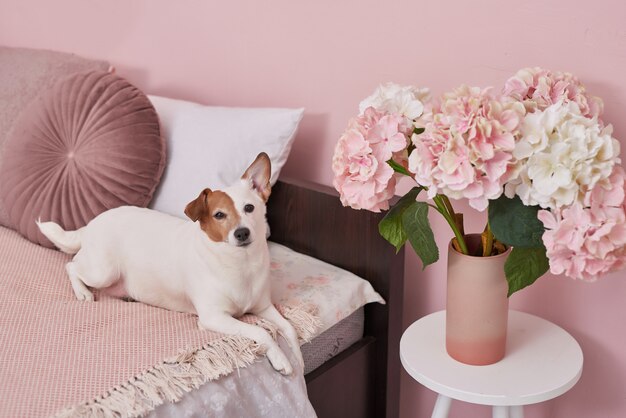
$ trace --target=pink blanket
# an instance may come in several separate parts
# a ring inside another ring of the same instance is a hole
[[[186,392],[209,380],[213,380],[254,362],[261,353],[260,347],[248,339],[222,335],[197,329],[197,316],[172,312],[142,304],[103,297],[94,302],[80,302],[75,299],[63,267],[70,256],[29,243],[13,231],[0,227],[0,417],[52,416],[114,416],[118,414],[125,416],[142,415],[167,400],[176,401]],[[303,339],[309,339],[315,331],[316,320],[304,307],[281,308],[283,313],[294,325]],[[276,333],[272,326],[251,315],[241,320],[259,324]]]

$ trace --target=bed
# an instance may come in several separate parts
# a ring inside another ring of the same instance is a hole
[[[59,221],[68,230],[77,229],[105,209],[126,204],[149,207],[178,216],[191,195],[209,184],[218,188],[239,177],[249,162],[246,154],[267,151],[272,159],[274,182],[287,157],[304,109],[213,108],[167,98],[149,97],[112,72],[107,63],[54,52],[0,48],[4,72],[0,72],[0,135],[0,279],[3,283],[0,298],[0,416],[137,416],[149,414],[153,417],[206,416],[216,400],[241,409],[223,409],[221,416],[322,417],[398,417],[400,366],[398,349],[401,329],[404,258],[378,235],[378,224],[383,215],[343,208],[335,191],[328,187],[284,178],[274,184],[268,206],[271,252],[285,247],[351,276],[377,296],[337,314],[337,321],[320,320],[323,306],[290,305],[277,295],[275,302],[303,339],[316,338],[302,346],[306,367],[285,380],[263,358],[261,348],[238,337],[207,336],[197,329],[195,316],[104,297],[94,304],[80,304],[73,296],[63,268],[70,256],[35,244],[52,247],[36,229],[35,219]],[[272,325],[249,316],[242,319],[260,325],[273,332]],[[221,149],[205,139],[209,134],[219,138]],[[98,369],[102,357],[108,362],[110,373]],[[84,157],[83,170],[67,178]],[[331,324],[320,334],[319,323]],[[382,296],[386,304],[372,303]],[[41,400],[54,399],[53,406]],[[91,158],[97,151],[97,165]]]
[[[140,405],[128,411],[128,416],[142,415],[152,409],[151,417],[177,417],[185,410],[185,416],[202,416],[212,409],[209,398],[227,388],[228,413],[214,416],[254,416],[265,396],[247,396],[252,389],[276,386],[280,395],[268,408],[273,411],[270,416],[315,416],[305,404],[304,379],[309,399],[318,417],[395,417],[398,413],[399,378],[398,342],[399,338],[402,288],[402,254],[396,257],[376,232],[379,215],[342,208],[334,193],[325,187],[290,181],[278,181],[267,209],[273,241],[289,246],[303,253],[353,271],[368,279],[386,300],[386,305],[371,303],[353,313],[301,348],[310,372],[303,377],[295,375],[286,380],[272,369],[268,362],[254,360],[237,366],[240,370],[221,373],[222,377],[203,384],[181,397],[173,397],[181,401],[142,409]],[[66,356],[63,343],[67,339],[69,346],[84,345],[88,350],[79,349],[80,357],[69,363],[62,361],[60,367],[68,370],[61,375],[70,382],[78,380],[88,387],[101,387],[94,392],[103,393],[115,402],[122,402],[112,395],[124,393],[125,386],[117,386],[111,391],[109,381],[99,376],[97,366],[81,357],[113,357],[122,365],[135,345],[116,340],[113,346],[106,337],[106,316],[90,318],[84,315],[93,310],[112,311],[127,324],[121,329],[131,333],[145,332],[140,349],[151,351],[148,339],[155,332],[172,332],[182,325],[195,329],[193,315],[175,313],[141,304],[105,298],[93,303],[75,301],[62,267],[70,256],[31,243],[6,228],[0,228],[0,275],[3,285],[0,325],[2,346],[2,374],[0,416],[47,416],[51,410],[42,400],[70,388],[59,381],[49,382],[50,368],[59,352]],[[66,410],[56,416],[109,416],[89,400],[82,408]],[[71,321],[55,321],[51,316],[62,310],[69,310]],[[20,396],[25,390],[33,390],[41,395],[38,399]],[[46,293],[52,293],[53,304],[41,305]],[[53,391],[37,388],[45,381],[53,385]],[[93,368],[86,374],[79,373],[76,369]],[[163,325],[173,320],[180,321],[179,325]],[[199,340],[191,339],[187,343],[197,346]],[[58,281],[45,287],[51,277]],[[29,269],[40,264],[34,275]],[[120,370],[118,380],[126,379]],[[232,392],[238,388],[242,396]],[[158,337],[152,344],[161,344]],[[147,362],[152,365],[158,356]],[[154,376],[154,368],[147,373]]]

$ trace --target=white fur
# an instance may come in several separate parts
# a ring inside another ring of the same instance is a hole
[[[52,241],[62,251],[69,254],[76,254],[81,246],[81,241],[80,236],[82,228],[75,231],[65,231],[57,224],[53,222],[46,222],[42,223],[39,219],[36,223],[42,233]]]
[[[122,284],[127,294],[135,300],[172,310],[198,314],[200,326],[214,331],[248,337],[267,348],[267,356],[274,368],[284,374],[291,374],[292,367],[283,352],[269,334],[260,327],[244,323],[233,318],[248,313],[253,313],[276,324],[282,335],[287,339],[302,365],[302,358],[295,330],[276,310],[270,299],[269,254],[266,239],[265,204],[258,194],[252,189],[249,181],[243,180],[223,191],[232,198],[241,217],[240,227],[249,227],[251,244],[239,248],[231,230],[227,242],[213,242],[202,230],[198,222],[187,221],[152,210],[126,206],[106,211],[95,218],[86,226],[76,231],[65,231],[54,222],[38,222],[39,230],[64,252],[76,254],[66,269],[77,298],[81,300],[94,300],[90,288],[105,288]],[[244,213],[243,206],[253,204],[256,209],[251,213]]]

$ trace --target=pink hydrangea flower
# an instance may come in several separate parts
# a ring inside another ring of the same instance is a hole
[[[565,103],[574,102],[578,105],[582,114],[588,118],[600,117],[603,111],[603,103],[601,99],[588,94],[584,85],[571,73],[546,70],[539,67],[521,69],[513,76],[507,80],[503,90],[503,94],[523,103],[526,108],[527,112],[531,113],[537,110],[542,111],[548,107],[561,101]]]
[[[617,165],[613,173],[606,182],[600,183],[589,192],[585,200],[587,207],[577,202],[569,207],[551,212],[546,210],[539,211],[538,216],[547,229],[542,236],[550,264],[550,271],[554,274],[564,274],[572,278],[593,281],[603,274],[626,267],[626,220],[625,181],[624,170]]]
[[[603,181],[598,183],[594,188],[585,195],[584,200],[584,205],[593,209],[604,206],[618,207],[625,202],[626,182],[626,174],[622,166],[617,163],[613,168],[610,176]]]
[[[333,159],[334,185],[339,192],[342,204],[357,209],[365,209],[378,212],[389,208],[389,199],[394,196],[396,181],[393,170],[386,162],[397,153],[401,153],[407,148],[407,135],[411,128],[406,125],[405,117],[378,111],[370,106],[363,114],[351,120],[347,129],[337,143]]]
[[[440,104],[433,107],[423,134],[412,136],[415,149],[409,157],[409,170],[414,173],[417,182],[428,187],[429,198],[440,192],[453,199],[468,198],[471,206],[480,211],[487,209],[489,199],[497,199],[503,192],[503,186],[511,174],[515,139],[525,112],[521,103],[492,96],[488,89],[483,90],[475,87],[462,86],[452,92],[444,95]]]

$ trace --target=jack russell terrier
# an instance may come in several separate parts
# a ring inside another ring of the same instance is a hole
[[[246,313],[252,313],[275,324],[282,335],[287,339],[301,367],[303,363],[297,335],[293,327],[276,309],[270,300],[269,253],[266,238],[266,203],[271,191],[270,180],[271,167],[268,155],[261,152],[236,184],[221,191],[204,189],[197,198],[186,206],[185,213],[192,222],[148,209],[126,206],[109,210],[97,216],[84,227],[74,231],[65,231],[55,222],[36,222],[42,233],[60,249],[69,254],[76,254],[66,268],[74,293],[79,300],[93,301],[94,297],[87,287],[117,289],[116,296],[127,296],[138,301],[170,310],[198,314],[199,326],[216,332],[247,337],[267,348],[266,354],[274,369],[286,375],[292,374],[293,369],[287,358],[268,332],[260,327],[234,319]]]

